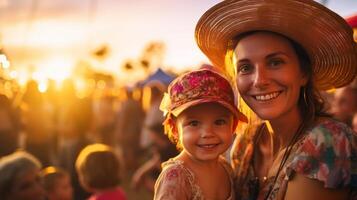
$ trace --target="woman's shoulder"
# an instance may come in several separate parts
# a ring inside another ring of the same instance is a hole
[[[310,153],[314,152],[315,156],[321,155],[322,156],[328,154],[334,154],[337,158],[348,157],[356,150],[353,145],[355,138],[352,129],[345,124],[331,118],[322,118],[317,121],[314,126],[310,128],[305,136],[302,140],[301,145],[304,150],[308,151],[309,149]]]
[[[310,178],[316,179],[324,182],[325,187],[336,188],[350,184],[351,172],[351,163],[355,159],[356,153],[356,149],[354,146],[354,138],[352,130],[345,124],[330,118],[324,118],[319,120],[313,127],[308,130],[306,135],[301,139],[294,154],[290,167],[300,174],[303,174]]]
[[[353,131],[349,126],[344,123],[338,121],[331,118],[321,118],[308,130],[306,135],[305,142],[312,141],[318,142],[319,144],[330,145],[337,147],[343,145],[348,145],[353,142],[352,141],[354,136]]]
[[[332,134],[352,134],[352,129],[346,124],[342,122],[336,120],[332,118],[319,118],[314,125],[314,126],[311,127],[310,132],[313,133],[319,132],[321,131],[325,133]]]

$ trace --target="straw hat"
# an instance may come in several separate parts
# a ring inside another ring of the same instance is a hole
[[[302,45],[309,55],[313,67],[315,85],[320,89],[325,90],[344,86],[353,80],[357,74],[357,45],[353,40],[353,34],[352,30],[343,18],[315,1],[309,0],[227,0],[217,4],[204,13],[197,24],[195,32],[196,41],[199,47],[215,66],[220,68],[224,68],[228,42],[238,35],[245,32],[257,30],[262,30],[275,32],[286,36]]]

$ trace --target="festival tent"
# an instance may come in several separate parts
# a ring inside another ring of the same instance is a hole
[[[175,78],[174,76],[169,74],[165,72],[160,68],[158,68],[154,73],[150,75],[144,80],[139,82],[138,85],[142,87],[152,82],[159,82],[165,85],[169,85],[174,79]]]

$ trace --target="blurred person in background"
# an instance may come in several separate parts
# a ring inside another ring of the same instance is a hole
[[[335,118],[349,125],[350,127],[352,124],[352,120],[353,116],[357,111],[357,88],[356,88],[351,85],[345,87],[337,89],[335,92],[334,97],[332,104],[331,111]]]
[[[88,197],[89,193],[85,192],[80,185],[78,179],[78,175],[75,169],[75,161],[80,151],[87,145],[91,143],[87,135],[91,126],[92,122],[92,105],[90,99],[80,99],[76,101],[69,104],[61,109],[59,113],[58,124],[58,133],[57,156],[57,162],[56,164],[65,170],[70,174],[74,190],[75,199],[84,199]]]
[[[159,81],[151,81],[145,85],[144,90],[143,99],[144,109],[147,110],[140,136],[140,144],[143,149],[147,148],[151,145],[152,141],[150,139],[150,131],[149,127],[150,127],[157,124],[162,124],[164,120],[164,117],[159,109],[161,101],[163,97],[163,95],[166,90],[167,86],[163,83]],[[149,106],[146,109],[145,106]]]
[[[165,135],[162,123],[164,122],[164,117],[162,113],[159,108],[162,99],[167,87],[164,83],[158,80],[152,80],[144,85],[143,94],[143,104],[146,114],[142,128],[140,138],[140,147],[147,152],[145,160],[143,164],[135,171],[131,181],[131,186],[136,189],[143,187],[151,193],[155,192],[154,191],[154,187],[155,181],[161,171],[161,163],[164,158],[159,154],[166,153],[172,154],[166,151],[165,147],[173,146],[172,145]]]
[[[126,95],[126,99],[122,102],[119,110],[116,125],[116,133],[115,137],[123,157],[124,161],[124,166],[126,170],[135,169],[137,168],[139,164],[141,149],[139,142],[140,140],[140,134],[144,119],[145,115],[143,110],[139,101],[133,97],[133,93],[136,88],[132,88],[126,87],[125,90]]]
[[[134,189],[138,189],[142,187],[153,194],[154,192],[154,186],[156,180],[160,174],[161,170],[161,164],[171,158],[176,156],[179,152],[176,147],[168,138],[164,133],[164,127],[161,122],[147,127],[151,143],[149,151],[151,152],[151,158],[142,165],[134,174],[132,178],[131,185]]]
[[[40,175],[41,164],[39,160],[32,155],[23,151],[19,151],[3,157],[0,160],[0,200],[45,200],[45,192],[41,184],[41,180]]]
[[[115,131],[116,125],[115,125],[117,118],[117,114],[115,108],[115,97],[108,94],[102,94],[102,95],[94,99],[93,104],[93,125],[90,136],[92,141],[96,143],[103,143],[113,147],[115,144]]]
[[[46,194],[47,200],[72,200],[73,198],[73,190],[69,173],[62,169],[57,167],[56,167],[51,166],[46,168],[41,171],[41,175],[43,182],[43,186],[46,192]]]
[[[15,151],[19,146],[19,135],[21,126],[20,122],[19,113],[12,107],[10,99],[6,96],[2,94],[0,94],[0,157],[7,155]]]
[[[24,125],[24,129],[26,136],[26,145],[25,149],[31,153],[39,159],[44,166],[49,166],[52,162],[53,146],[50,141],[53,140],[55,123],[53,120],[52,112],[49,110],[43,95],[39,91],[37,81],[32,80],[27,83],[25,92],[23,96],[22,113],[22,118]]]
[[[352,128],[356,135],[357,135],[357,112],[356,112],[353,117],[352,122]]]

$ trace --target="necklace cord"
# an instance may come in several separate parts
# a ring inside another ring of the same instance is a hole
[[[269,190],[267,194],[264,199],[267,200],[272,192],[273,189],[275,185],[279,175],[286,162],[290,155],[292,149],[298,140],[299,138],[302,134],[305,127],[303,121],[299,126],[298,130],[296,132],[293,137],[290,141],[287,147],[284,152],[283,157],[279,165],[278,171],[277,171],[275,176],[274,179],[273,183],[270,185]]]

